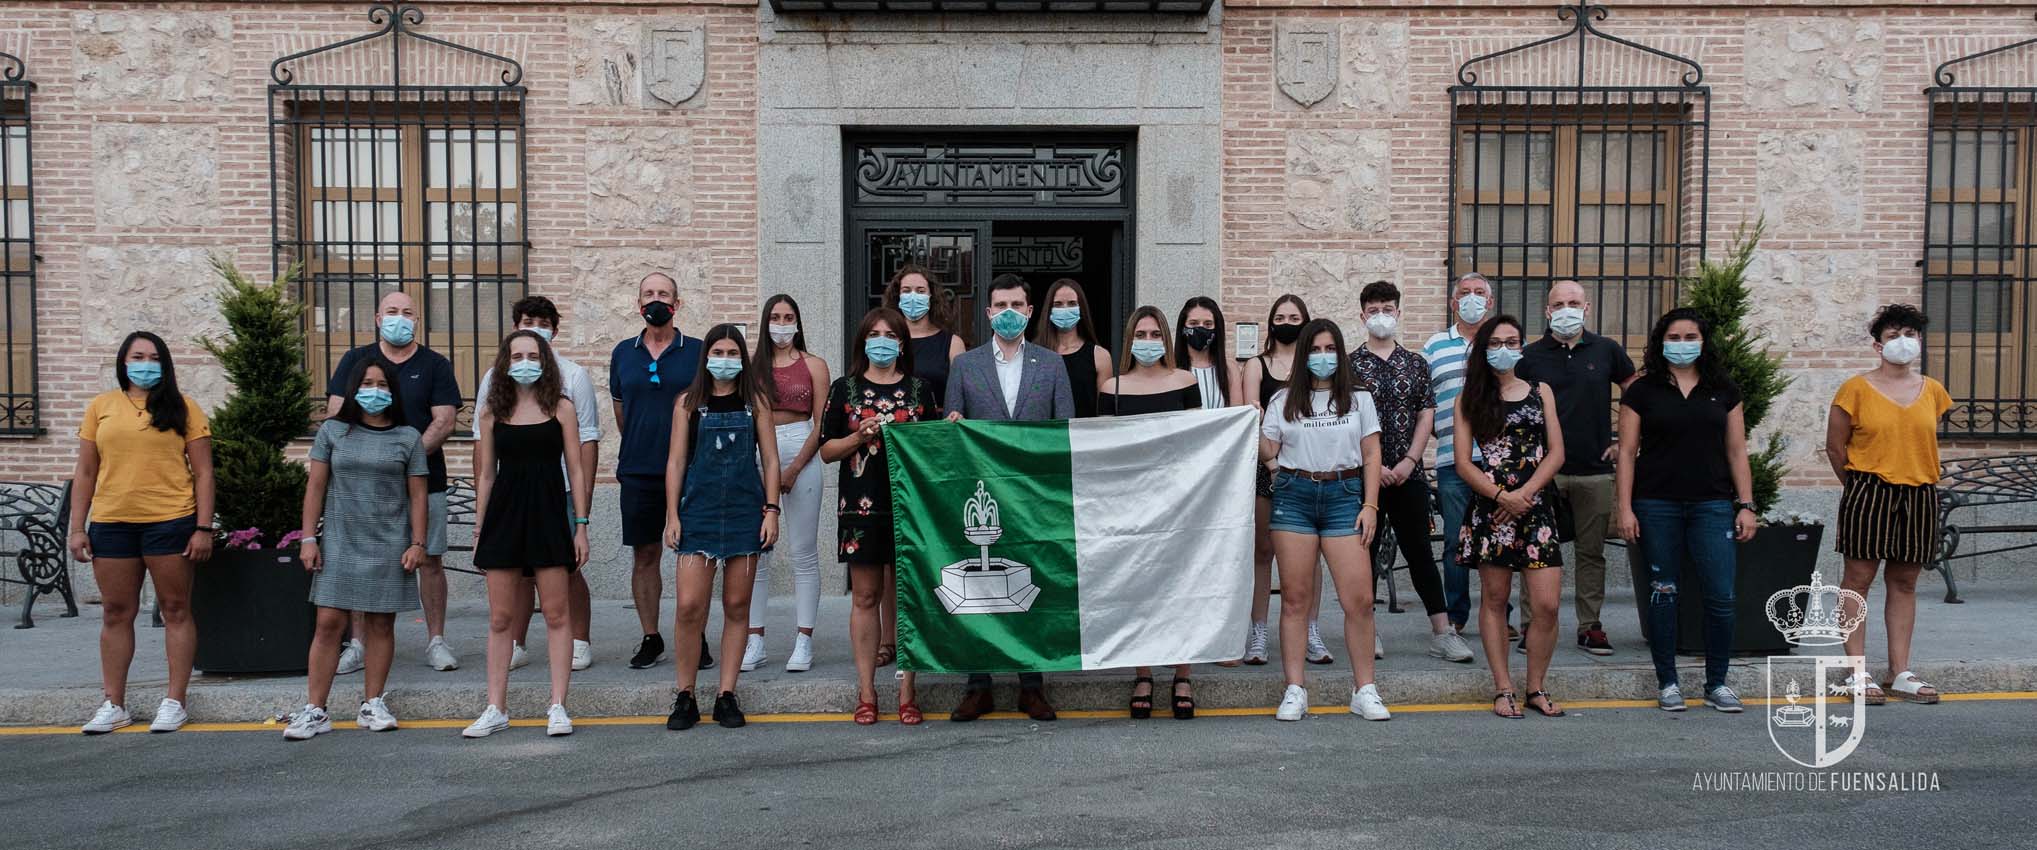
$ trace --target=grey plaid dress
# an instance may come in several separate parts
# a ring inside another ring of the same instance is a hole
[[[427,457],[417,431],[405,425],[379,429],[328,420],[321,425],[308,457],[330,465],[320,541],[325,566],[314,577],[309,601],[316,606],[372,613],[394,613],[420,608],[416,576],[402,569],[402,557],[410,542],[408,478],[428,475]]]

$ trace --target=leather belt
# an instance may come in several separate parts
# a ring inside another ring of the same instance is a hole
[[[1282,466],[1279,471],[1285,474],[1320,482],[1327,481],[1339,481],[1362,477],[1364,471],[1362,467],[1325,472],[1314,472],[1298,470]]]

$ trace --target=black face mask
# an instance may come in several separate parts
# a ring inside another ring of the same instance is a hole
[[[674,311],[671,305],[661,301],[654,301],[645,305],[641,310],[642,316],[649,325],[655,327],[662,327],[671,323],[674,317]]]
[[[1271,330],[1271,335],[1274,340],[1282,344],[1294,344],[1299,338],[1302,326],[1298,324],[1273,324]]]
[[[1206,350],[1214,340],[1215,333],[1213,328],[1201,327],[1189,327],[1184,330],[1185,342],[1193,349],[1199,351]]]

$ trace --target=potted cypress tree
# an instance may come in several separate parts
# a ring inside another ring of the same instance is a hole
[[[222,538],[211,561],[197,570],[191,604],[199,635],[195,666],[208,673],[303,672],[314,627],[314,612],[308,601],[310,577],[296,557],[296,543],[307,474],[302,465],[285,457],[284,447],[311,429],[311,381],[303,366],[302,306],[286,297],[295,268],[267,286],[250,280],[229,261],[215,256],[211,263],[220,280],[219,305],[229,329],[223,339],[201,338],[198,343],[220,363],[234,390],[211,417],[218,500],[216,515]]]
[[[1746,326],[1751,296],[1744,277],[1765,227],[1759,222],[1736,229],[1732,246],[1723,260],[1702,260],[1695,274],[1682,280],[1683,303],[1702,315],[1711,329],[1711,342],[1741,394],[1746,429],[1750,438],[1750,463],[1754,500],[1763,523],[1752,540],[1737,545],[1736,620],[1732,652],[1747,654],[1776,654],[1789,651],[1789,645],[1766,619],[1765,604],[1774,592],[1807,583],[1817,563],[1824,527],[1813,518],[1781,513],[1777,505],[1781,483],[1788,470],[1784,455],[1790,442],[1775,432],[1756,450],[1751,442],[1775,400],[1792,382],[1762,335]],[[1703,601],[1697,574],[1687,567],[1679,580],[1678,651],[1698,654],[1704,652]],[[1644,636],[1648,633],[1645,605],[1650,593],[1646,567],[1630,548],[1629,560]]]

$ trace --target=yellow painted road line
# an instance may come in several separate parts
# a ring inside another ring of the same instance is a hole
[[[851,723],[849,713],[790,713],[749,715],[749,723],[767,724]],[[183,732],[257,732],[280,733],[283,724],[275,721],[186,723]],[[1389,706],[1394,713],[1451,713],[1491,711],[1489,703],[1436,703]],[[2023,701],[2037,700],[2037,691],[1995,691],[1944,695],[1944,702]],[[576,727],[663,725],[665,717],[654,715],[575,718]],[[1624,709],[1657,707],[1653,700],[1558,700],[1565,709]],[[0,736],[80,735],[76,726],[0,726]],[[1245,708],[1197,708],[1198,717],[1235,717],[1268,716],[1274,712],[1270,706]],[[471,721],[456,719],[402,720],[402,729],[464,729]],[[1112,719],[1125,717],[1119,710],[1074,710],[1057,712],[1064,719]],[[996,712],[984,715],[983,720],[1029,720],[1022,712]],[[547,724],[544,718],[528,718],[510,721],[513,727],[540,728]],[[148,732],[146,724],[138,722],[113,734],[139,734]],[[335,731],[362,731],[352,723],[335,720]],[[1756,698],[1745,700],[1748,705],[1779,704],[1783,701]],[[1343,713],[1332,706],[1315,706],[1312,710],[1318,714]],[[896,714],[880,714],[880,724],[896,724]],[[928,715],[928,723],[948,723],[943,715]],[[1901,702],[1892,698],[1890,704]]]

